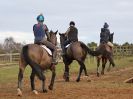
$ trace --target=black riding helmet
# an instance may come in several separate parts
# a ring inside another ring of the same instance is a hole
[[[75,22],[74,21],[70,21],[70,25],[69,23],[70,26],[73,25],[75,26]]]
[[[106,23],[108,22],[105,22],[103,27],[106,28],[108,28],[110,26]]]

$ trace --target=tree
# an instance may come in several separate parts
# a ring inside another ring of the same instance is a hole
[[[121,46],[128,46],[131,45],[127,42],[126,42]]]
[[[11,37],[7,38],[4,40],[4,42],[3,47],[6,52],[8,52],[8,53],[13,51],[14,48],[15,50],[15,42],[13,38]]]
[[[7,53],[16,53],[20,52],[22,48],[25,44],[25,42],[22,43],[24,44],[19,43],[14,41],[13,37],[8,37],[10,38],[6,38],[3,45],[3,50]]]
[[[86,45],[89,47],[97,47],[97,43],[93,42],[89,43]]]

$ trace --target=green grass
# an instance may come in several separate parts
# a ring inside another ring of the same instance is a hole
[[[7,82],[15,82],[13,81],[17,82],[18,69],[18,65],[14,66],[9,66],[0,68],[0,85],[3,84]],[[126,57],[119,59],[115,59],[116,66],[119,68],[121,68],[127,66],[133,66],[133,57]],[[89,72],[93,70],[97,71],[96,70],[96,66],[97,67],[95,59],[91,59],[90,61],[90,59],[86,59],[85,63],[86,65],[87,71]],[[56,70],[57,76],[62,76],[64,71],[64,65],[63,63],[59,63],[56,67]],[[77,72],[79,71],[79,66],[77,62],[75,61],[71,64],[70,69],[70,73]],[[31,72],[31,68],[28,66],[25,71],[24,75],[24,79],[26,77],[29,77]],[[50,76],[49,75],[51,72],[48,71],[50,70],[46,71],[46,75]]]

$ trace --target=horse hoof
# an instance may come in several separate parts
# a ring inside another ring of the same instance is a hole
[[[76,82],[79,82],[80,80],[81,79],[77,79]]]
[[[104,75],[104,72],[101,72],[101,75]]]
[[[65,75],[63,75],[63,79],[66,79]]]
[[[99,73],[97,73],[97,77],[100,77]]]
[[[45,90],[43,90],[43,93],[47,93],[48,92],[45,88]]]
[[[91,78],[90,80],[89,76],[84,76],[83,78],[87,80],[87,82],[91,82]]]
[[[22,92],[18,87],[17,91],[18,91],[17,95],[20,96],[22,96]]]
[[[65,79],[66,82],[69,82],[69,79]]]
[[[49,90],[53,90],[53,86],[49,86],[49,88],[48,86]]]
[[[38,92],[35,90],[33,90],[33,93],[36,95],[38,95]]]
[[[107,69],[107,72],[111,71],[109,70],[111,69]]]

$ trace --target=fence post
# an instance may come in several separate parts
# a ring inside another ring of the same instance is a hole
[[[10,62],[12,62],[12,55],[11,51],[9,55],[10,57]]]

